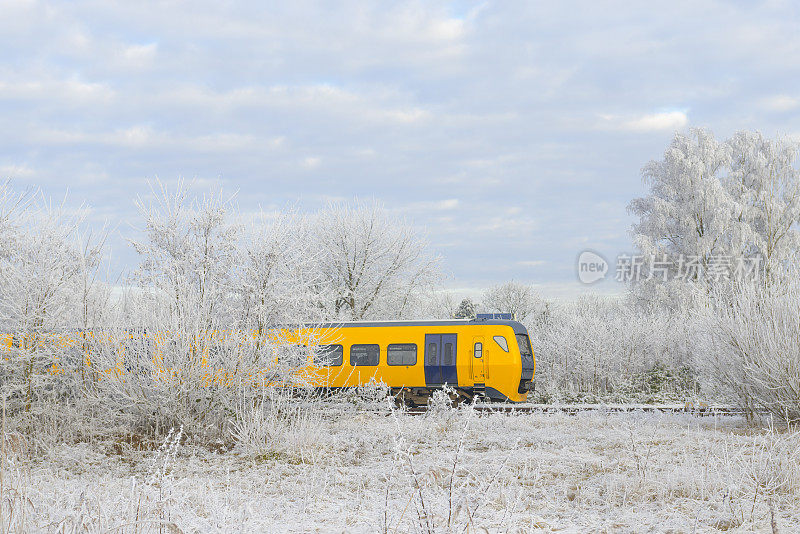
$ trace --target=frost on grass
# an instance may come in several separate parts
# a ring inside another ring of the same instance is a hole
[[[584,530],[681,532],[770,529],[773,522],[784,533],[800,528],[800,469],[797,464],[800,434],[769,428],[754,429],[735,419],[698,419],[683,415],[593,414],[570,416],[557,414],[479,415],[466,407],[459,409],[439,408],[419,417],[388,410],[325,412],[292,428],[270,430],[260,455],[253,447],[217,454],[196,446],[175,430],[158,450],[103,454],[101,446],[64,445],[47,460],[30,461],[7,452],[3,468],[2,531],[62,530],[68,532],[210,532],[245,531],[450,532]],[[293,444],[294,450],[273,445],[282,438]]]

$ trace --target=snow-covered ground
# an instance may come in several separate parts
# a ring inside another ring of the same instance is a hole
[[[58,446],[43,460],[21,462],[7,457],[2,479],[4,504],[0,533],[16,520],[21,531],[110,532],[525,532],[532,531],[685,532],[725,530],[771,530],[773,522],[782,533],[800,530],[800,469],[797,462],[800,435],[768,426],[750,427],[737,418],[696,418],[690,415],[623,413],[480,415],[466,409],[438,409],[422,416],[371,412],[309,417],[274,432],[261,454],[232,451],[220,454],[192,445],[191,440],[166,445],[161,451],[140,451],[118,444]]]

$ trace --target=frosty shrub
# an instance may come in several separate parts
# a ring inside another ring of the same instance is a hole
[[[336,205],[311,218],[290,208],[274,213],[240,214],[232,196],[215,191],[195,195],[191,185],[180,181],[173,188],[155,181],[147,194],[135,199],[141,226],[130,242],[139,257],[139,267],[113,291],[103,274],[105,233],[91,234],[84,223],[87,209],[69,210],[46,200],[39,192],[15,193],[7,183],[0,184],[0,331],[4,345],[0,365],[0,395],[6,401],[9,420],[34,451],[60,441],[121,440],[155,447],[171,428],[182,428],[185,438],[216,446],[269,449],[279,441],[302,443],[314,423],[309,406],[320,401],[307,395],[308,384],[303,372],[317,344],[313,326],[332,319],[401,317],[415,310],[421,293],[437,275],[437,260],[427,254],[425,243],[406,223],[390,218],[378,204]],[[345,393],[340,404],[385,409],[386,387],[370,385]],[[292,329],[275,326],[307,325],[299,339]],[[288,409],[295,397],[302,410]],[[12,347],[4,347],[11,335]]]
[[[103,239],[82,238],[81,231],[86,213],[83,209],[68,211],[61,205],[53,205],[38,193],[16,196],[0,190],[0,221],[2,237],[0,247],[0,335],[14,335],[14,343],[0,358],[0,395],[6,401],[8,416],[22,430],[29,432],[36,427],[46,429],[49,434],[60,432],[63,424],[71,419],[79,402],[83,376],[80,371],[81,359],[75,357],[58,333],[73,325],[78,328],[90,317],[83,311],[89,304],[98,315],[104,313],[104,301],[97,298],[99,284],[87,279],[96,269],[100,261]]]
[[[800,314],[800,283],[794,270],[783,275],[781,283],[767,284],[739,284],[715,290],[713,303],[704,315],[703,360],[709,367],[709,371],[727,391],[732,392],[742,407],[751,412],[765,410],[780,418],[793,422],[800,421]]]
[[[318,450],[325,436],[320,433],[323,423],[324,404],[312,391],[299,392],[278,388],[269,388],[254,402],[244,404],[237,409],[231,431],[237,450],[247,456],[257,459],[284,458],[295,461],[307,460],[313,457]]]
[[[291,211],[269,221],[260,213],[249,227],[241,226],[233,199],[218,192],[197,196],[191,194],[187,185],[180,183],[173,190],[157,182],[148,198],[136,201],[144,223],[143,236],[132,244],[140,256],[140,266],[134,276],[135,288],[125,296],[122,325],[92,339],[91,368],[100,379],[92,382],[89,397],[108,408],[132,430],[157,439],[167,428],[182,427],[187,436],[205,443],[229,442],[234,421],[241,435],[254,410],[270,406],[279,389],[305,386],[303,376],[295,372],[306,365],[309,345],[314,347],[313,328],[307,339],[287,339],[281,330],[267,328],[282,324],[314,324],[320,317],[313,291],[319,284],[312,271],[312,256],[303,234],[305,227]]]
[[[537,363],[537,391],[534,398],[538,401],[625,402],[658,402],[681,400],[695,392],[697,386],[691,366],[690,325],[683,314],[655,307],[643,308],[630,300],[593,297],[582,297],[574,301],[550,305],[546,314],[537,314],[526,322]]]

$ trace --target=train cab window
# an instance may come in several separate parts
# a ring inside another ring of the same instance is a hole
[[[531,357],[533,355],[528,335],[520,334],[516,334],[516,336],[520,350],[522,356]]]
[[[493,338],[497,344],[501,347],[503,351],[508,352],[508,344],[506,338],[502,336],[494,336]]]
[[[445,343],[443,351],[443,358],[442,365],[454,365],[453,352],[453,343]]]
[[[480,342],[476,342],[474,346],[474,357],[477,358],[481,358],[483,354],[482,343]]]
[[[333,345],[319,345],[314,354],[314,366],[321,367],[340,366],[343,362],[343,346],[339,344],[335,344]]]
[[[377,366],[379,362],[379,345],[375,344],[359,344],[357,345],[352,345],[350,351],[350,366]]]
[[[389,344],[387,350],[387,364],[391,366],[399,366],[404,365],[408,366],[417,364],[417,344]]]

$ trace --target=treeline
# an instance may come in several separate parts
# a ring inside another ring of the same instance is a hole
[[[129,240],[139,257],[138,267],[130,274],[109,281],[105,232],[90,231],[86,218],[89,210],[55,205],[35,191],[16,192],[7,184],[0,184],[0,334],[13,334],[18,342],[4,349],[0,361],[0,396],[12,427],[39,439],[70,440],[132,432],[154,438],[173,427],[205,441],[230,440],[234,430],[246,424],[240,418],[267,414],[286,392],[280,388],[253,387],[255,378],[264,384],[283,383],[292,373],[291,364],[275,366],[275,353],[292,349],[267,335],[265,328],[275,325],[381,318],[403,318],[418,315],[440,275],[438,258],[430,254],[423,237],[375,203],[330,204],[317,213],[303,214],[290,208],[274,213],[241,214],[232,198],[217,192],[194,196],[183,182],[171,189],[156,182],[147,196],[136,198],[140,231]],[[222,381],[208,375],[219,368],[227,371]],[[211,337],[219,331],[230,332],[223,340]],[[155,350],[153,334],[160,336]]]
[[[157,182],[148,196],[136,198],[140,232],[128,240],[140,258],[136,271],[110,281],[107,275],[105,233],[90,232],[85,220],[88,210],[70,210],[54,205],[37,192],[15,193],[8,184],[0,185],[0,294],[2,301],[1,317],[5,330],[31,332],[75,328],[92,329],[123,321],[134,326],[156,313],[167,313],[181,321],[193,321],[205,328],[258,328],[268,324],[325,319],[351,320],[408,317],[418,313],[424,298],[440,275],[437,258],[429,254],[424,238],[403,221],[389,216],[378,203],[363,202],[330,204],[316,214],[302,214],[290,208],[276,212],[240,213],[234,201],[219,192],[193,196],[182,182],[173,191]]]
[[[156,182],[146,196],[136,198],[139,231],[129,240],[140,258],[135,272],[116,280],[108,280],[106,233],[87,230],[85,210],[70,210],[47,201],[39,192],[15,192],[8,184],[0,185],[0,323],[4,332],[24,332],[41,340],[29,347],[15,347],[0,363],[0,391],[9,413],[29,428],[45,428],[52,420],[84,419],[74,429],[93,428],[92,420],[103,421],[102,428],[139,428],[146,432],[183,425],[187,431],[212,437],[228,436],[243,407],[260,402],[246,386],[231,388],[200,387],[203,370],[188,354],[206,354],[212,366],[235,367],[243,376],[269,366],[277,349],[269,343],[231,343],[211,353],[196,340],[216,330],[263,332],[268,325],[338,320],[471,317],[477,310],[513,313],[528,326],[537,360],[537,401],[680,402],[694,398],[740,404],[753,413],[764,410],[791,421],[800,420],[800,300],[795,261],[800,243],[800,174],[797,169],[798,143],[787,139],[767,139],[757,133],[743,132],[721,142],[706,130],[695,130],[675,136],[661,160],[648,163],[641,172],[651,191],[629,205],[638,220],[633,229],[635,246],[643,261],[640,277],[631,277],[628,293],[617,298],[583,297],[570,302],[546,302],[530,287],[512,281],[487,289],[476,304],[439,290],[440,268],[421,235],[374,203],[331,204],[311,215],[291,209],[243,215],[222,192],[193,195],[184,183],[172,189]],[[170,333],[160,368],[177,369],[185,380],[165,385],[150,357],[153,349],[128,338],[122,348],[123,332],[132,327]],[[67,354],[62,347],[40,341],[61,330],[116,331],[116,337],[81,340],[94,345],[88,367],[84,348]],[[106,371],[118,364],[121,351],[143,366],[136,382],[115,378]],[[719,268],[742,259],[758,260],[749,277]],[[654,277],[656,260],[669,266]],[[55,361],[69,373],[50,373]],[[688,275],[680,269],[690,260],[695,267]]]

